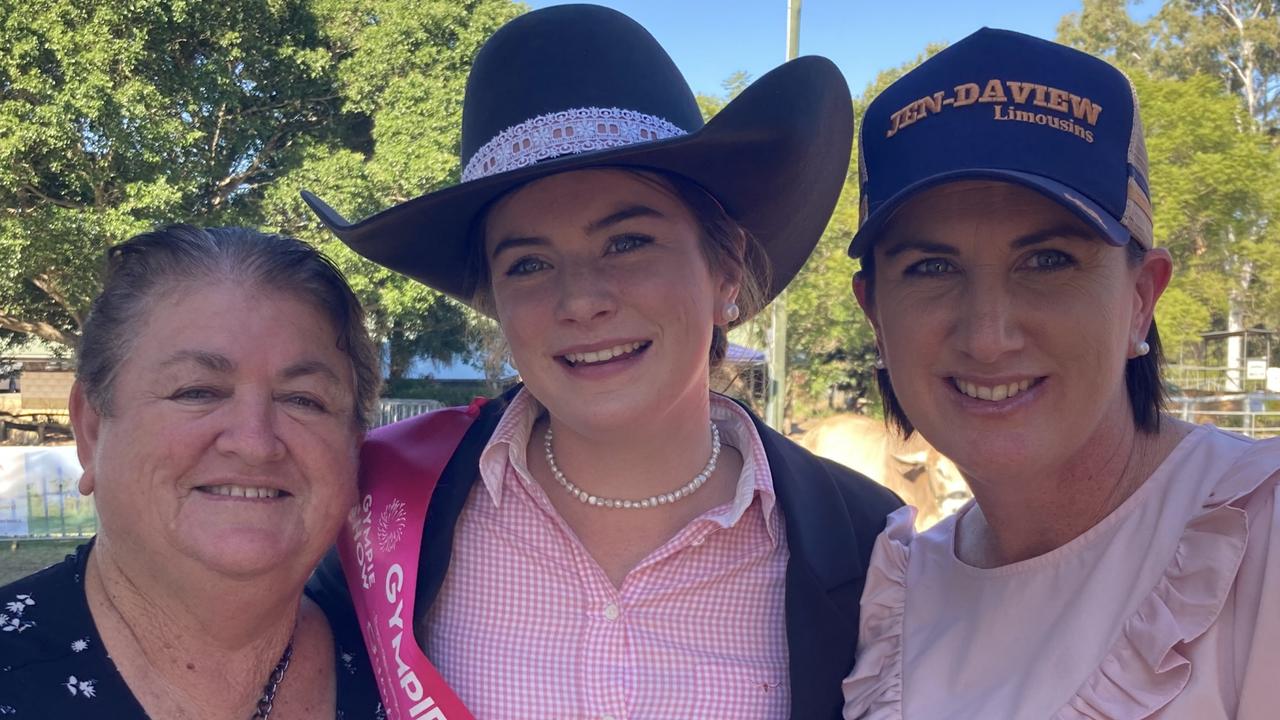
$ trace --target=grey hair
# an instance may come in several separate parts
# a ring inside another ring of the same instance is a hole
[[[295,238],[243,228],[201,228],[177,223],[135,236],[108,250],[102,292],[94,299],[82,329],[76,375],[94,409],[105,416],[111,414],[113,385],[120,368],[131,351],[141,323],[156,302],[166,292],[181,284],[203,284],[229,279],[247,288],[262,288],[292,294],[313,305],[330,319],[338,336],[338,347],[349,356],[355,373],[355,418],[359,431],[368,429],[380,387],[381,377],[379,357],[365,325],[365,312],[341,273],[331,261],[313,247]]]

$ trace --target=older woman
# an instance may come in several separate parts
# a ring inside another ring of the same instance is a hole
[[[1197,720],[1274,717],[1280,697],[1280,532],[1277,527],[1280,445],[1186,424],[1163,414],[1159,340],[1152,312],[1172,273],[1169,253],[1153,246],[1145,148],[1132,87],[1124,76],[1100,59],[1025,35],[984,29],[938,54],[885,91],[869,106],[862,132],[864,221],[850,251],[863,262],[854,290],[875,329],[884,368],[880,380],[892,421],[908,434],[915,429],[959,466],[976,500],[923,534],[912,534],[909,510],[896,512],[876,548],[862,604],[858,667],[845,683],[846,718],[1151,718]]]
[[[757,312],[799,269],[824,228],[844,179],[851,136],[851,104],[844,82],[829,61],[806,57],[763,76],[704,127],[692,93],[660,45],[632,20],[605,8],[572,4],[529,13],[502,28],[482,49],[470,76],[463,119],[463,182],[351,225],[310,196],[320,217],[354,250],[486,311],[499,321],[525,385],[485,407],[449,462],[427,512],[413,618],[418,640],[445,680],[478,717],[592,717],[685,718],[839,717],[841,679],[851,668],[856,607],[870,545],[897,499],[858,475],[810,455],[763,425],[739,404],[709,391],[709,369],[725,355],[725,329]]]
[[[261,718],[374,717],[378,699],[359,648],[337,648],[324,613],[301,595],[307,578],[333,539],[355,496],[357,450],[378,388],[378,361],[363,326],[363,312],[340,274],[325,258],[298,240],[237,229],[202,229],[178,225],[135,237],[110,251],[104,288],[86,319],[70,407],[83,472],[80,490],[95,496],[100,532],[63,562],[1,589],[7,631],[0,638],[0,715],[22,717],[177,718]]]

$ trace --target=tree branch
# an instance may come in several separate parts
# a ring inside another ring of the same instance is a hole
[[[20,188],[19,192],[27,194],[52,205],[68,209],[81,210],[88,208],[85,205],[52,197],[46,194],[37,188],[31,185],[24,185]]]
[[[290,146],[294,142],[292,138],[279,145],[281,139],[285,137],[285,132],[281,131],[276,133],[265,142],[260,150],[254,154],[253,160],[248,168],[241,172],[224,177],[215,184],[216,191],[211,201],[212,207],[216,208],[220,206],[240,187],[254,177],[266,171],[264,164],[264,158],[269,159],[276,153]]]
[[[335,94],[322,96],[298,98],[275,104],[251,107],[243,110],[229,113],[226,117],[233,118],[239,118],[290,107],[303,107],[340,98],[342,96]]]
[[[217,151],[217,146],[220,138],[224,120],[226,117],[226,103],[224,102],[220,107],[218,113],[214,133],[210,142],[209,153],[211,157],[215,156]]]
[[[83,318],[80,312],[72,305],[64,294],[47,274],[41,273],[31,278],[31,282],[39,289],[60,305],[72,318],[78,327],[83,325]]]
[[[0,328],[15,332],[24,333],[36,336],[48,341],[58,343],[74,349],[78,345],[80,337],[78,333],[65,332],[50,324],[38,321],[34,322],[26,321],[16,317],[0,313]]]
[[[1241,17],[1236,11],[1234,3],[1223,0],[1218,0],[1217,4],[1224,15],[1238,30],[1243,30],[1243,23]]]

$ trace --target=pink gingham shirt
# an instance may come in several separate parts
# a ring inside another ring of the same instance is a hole
[[[701,515],[640,563],[617,589],[553,508],[540,486],[530,477],[525,456],[532,427],[543,409],[527,391],[521,391],[510,405],[480,459],[481,478],[467,500],[457,524],[451,564],[439,596],[418,631],[429,657],[478,720],[590,718],[620,720],[710,718],[725,720],[785,717],[789,713],[788,650],[785,633],[784,584],[788,552],[764,448],[750,417],[731,401],[712,395],[711,412],[725,443],[739,450],[745,460],[733,501]]]

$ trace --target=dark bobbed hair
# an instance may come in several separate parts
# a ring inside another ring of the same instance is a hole
[[[578,170],[607,169],[626,173],[673,195],[689,209],[700,229],[702,251],[711,272],[735,279],[740,286],[736,302],[740,311],[740,323],[760,312],[766,304],[765,289],[772,284],[772,266],[766,253],[754,235],[730,216],[717,199],[701,186],[684,176],[664,171],[605,166]],[[477,279],[471,304],[489,317],[497,317],[492,295],[491,274],[484,248],[485,222],[490,210],[502,198],[498,198],[479,211],[471,229],[472,258],[469,269]],[[727,355],[728,345],[727,328],[715,325],[709,352],[711,369],[718,367]],[[518,191],[523,185],[508,192],[504,197]]]
[[[247,290],[260,289],[292,294],[316,307],[331,320],[338,337],[338,346],[351,360],[355,377],[355,418],[359,430],[368,430],[381,379],[379,356],[367,332],[363,309],[337,267],[315,248],[294,238],[243,228],[201,228],[177,223],[141,234],[108,249],[102,291],[94,300],[82,329],[76,374],[94,410],[107,417],[112,412],[112,391],[116,376],[131,351],[143,321],[157,302],[178,286],[233,281]]]
[[[1146,340],[1150,348],[1148,354],[1128,359],[1125,369],[1125,383],[1136,429],[1143,432],[1154,433],[1160,429],[1160,420],[1166,406],[1167,391],[1160,374],[1165,362],[1155,318],[1152,317]],[[876,374],[877,384],[881,394],[887,423],[898,430],[904,437],[908,437],[916,430],[896,397],[887,369],[877,369]],[[860,269],[856,275],[864,280],[868,299],[874,304],[875,271],[874,244],[860,257]],[[1130,241],[1126,246],[1126,257],[1132,267],[1140,264],[1148,251],[1135,241]]]

